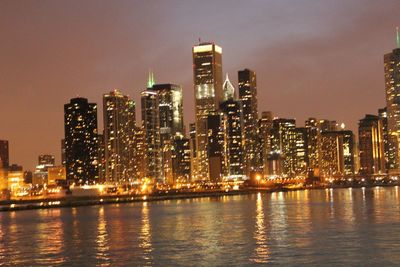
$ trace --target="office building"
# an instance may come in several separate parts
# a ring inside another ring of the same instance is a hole
[[[145,158],[146,162],[145,166],[146,168],[146,176],[154,181],[164,182],[162,167],[162,152],[160,136],[159,102],[158,96],[156,91],[148,89],[141,93],[142,125],[145,138],[146,150],[146,154]]]
[[[197,180],[210,180],[209,173],[209,167],[208,150],[207,146],[208,142],[207,124],[208,116],[216,111],[223,99],[222,80],[222,48],[213,43],[201,43],[198,45],[194,46],[192,50],[193,58],[193,73],[194,81],[195,103],[196,135],[197,171]]]
[[[85,184],[97,182],[99,174],[98,171],[98,146],[97,115],[97,107],[95,103],[89,103],[87,99],[83,98],[72,98],[69,103],[64,105],[65,143],[65,163],[68,181],[78,184]]]
[[[255,171],[258,169],[257,148],[257,136],[258,120],[257,97],[257,85],[256,74],[253,70],[245,69],[238,72],[238,77],[239,97],[242,103],[243,109],[244,140],[244,150],[246,170],[247,175],[250,175],[250,171]]]
[[[389,150],[388,159],[389,173],[399,173],[399,157],[400,149],[399,151],[400,125],[400,49],[399,32],[397,28],[397,47],[390,52],[384,55],[384,65],[385,87],[386,96],[387,118],[388,141]]]
[[[360,164],[360,174],[367,175],[381,174],[386,172],[385,165],[384,145],[383,136],[383,125],[382,121],[379,116],[371,115],[366,115],[365,118],[361,119],[359,123],[359,142]]]

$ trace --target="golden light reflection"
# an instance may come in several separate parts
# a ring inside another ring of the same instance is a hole
[[[140,235],[139,237],[140,243],[139,247],[143,249],[143,257],[147,262],[147,264],[152,264],[152,258],[151,253],[153,249],[152,247],[151,238],[151,229],[149,217],[149,212],[148,203],[143,201],[142,206],[142,218]]]
[[[102,205],[99,209],[98,220],[97,235],[96,239],[97,251],[96,256],[97,254],[97,259],[105,262],[109,262],[109,258],[108,253],[110,249],[108,241],[107,223],[104,212],[104,208]]]
[[[266,263],[269,261],[270,257],[269,246],[268,248],[267,241],[268,241],[267,236],[265,224],[265,217],[263,207],[263,202],[261,193],[257,193],[256,210],[255,227],[254,238],[256,243],[256,247],[254,253],[255,254],[252,260],[257,263]]]

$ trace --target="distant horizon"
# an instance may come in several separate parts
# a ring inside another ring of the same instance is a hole
[[[7,38],[0,46],[1,59],[0,66],[0,111],[3,115],[0,119],[0,139],[8,140],[10,149],[10,164],[20,164],[27,170],[33,170],[39,154],[54,154],[57,165],[61,159],[61,140],[64,136],[63,105],[77,95],[97,104],[99,133],[102,128],[102,95],[116,88],[130,96],[136,103],[136,119],[140,122],[140,92],[145,89],[149,68],[154,72],[156,83],[173,83],[183,86],[184,104],[184,119],[186,127],[194,120],[194,97],[191,48],[201,36],[202,41],[212,41],[222,47],[223,78],[227,72],[237,91],[237,71],[246,68],[254,70],[257,74],[259,118],[263,111],[271,111],[273,117],[294,118],[300,128],[308,117],[333,120],[344,124],[357,135],[357,122],[367,114],[377,114],[378,109],[386,106],[384,85],[383,56],[396,48],[395,28],[400,22],[398,18],[399,2],[353,1],[349,3],[343,0],[332,3],[322,3],[310,1],[283,2],[263,1],[234,2],[230,7],[221,2],[215,3],[215,10],[207,10],[204,3],[171,1],[149,1],[145,3],[137,1],[91,1],[79,2],[26,1],[22,2],[4,1],[0,2],[0,28]],[[208,12],[207,21],[200,21],[203,12]]]

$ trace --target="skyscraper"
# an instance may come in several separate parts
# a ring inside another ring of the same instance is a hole
[[[208,176],[210,181],[215,182],[220,182],[225,171],[224,150],[224,139],[223,116],[220,112],[217,114],[207,116],[207,131],[208,135],[207,146],[208,151],[207,157],[209,161],[208,168]]]
[[[147,89],[141,93],[141,101],[142,121],[142,125],[145,138],[146,148],[146,157],[145,155],[146,163],[146,175],[147,177],[157,181],[164,182],[163,174],[162,169],[162,153],[160,141],[160,130],[159,107],[159,101],[158,97],[157,92],[151,89]]]
[[[268,167],[269,167],[268,161],[268,157],[271,151],[271,138],[272,122],[273,120],[271,112],[267,111],[263,111],[262,114],[261,119],[259,119],[258,126],[258,137],[259,143],[257,147],[257,151],[259,162],[259,169],[263,171],[264,175],[268,175],[269,173]]]
[[[331,178],[335,176],[342,176],[344,172],[343,135],[342,135],[335,131],[326,131],[321,133],[320,162],[320,172],[322,177],[327,178]]]
[[[244,179],[245,177],[244,155],[243,153],[242,112],[241,102],[231,98],[221,103],[221,109],[223,113],[224,147],[224,151],[225,177],[229,179]]]
[[[360,161],[360,173],[365,175],[369,175],[385,173],[384,147],[383,136],[382,120],[378,116],[372,115],[366,115],[365,118],[360,120],[359,125],[359,139]]]
[[[179,182],[190,182],[191,170],[191,158],[190,143],[190,139],[186,138],[181,135],[176,135],[173,140],[172,153],[172,167],[173,179],[174,183]]]
[[[103,95],[104,136],[105,154],[105,177],[107,182],[116,183],[121,183],[128,182],[133,176],[134,171],[130,160],[133,156],[133,144],[135,120],[135,102],[126,95],[124,95],[118,90],[114,90],[109,93]]]
[[[96,182],[98,179],[98,149],[97,114],[97,107],[95,103],[88,103],[88,100],[84,98],[72,98],[69,103],[64,105],[65,142],[65,151],[67,178],[70,182],[74,182],[79,184]]]
[[[399,172],[399,155],[400,151],[399,147],[400,129],[400,36],[398,28],[397,30],[397,47],[391,52],[384,55],[385,88],[386,93],[387,113],[388,143],[389,149],[388,159],[389,173]]]
[[[183,134],[184,129],[183,116],[183,104],[182,87],[178,85],[172,84],[155,84],[150,88],[158,94],[159,108],[160,130],[161,145],[163,146],[164,140],[172,140],[173,136],[177,134]]]
[[[202,180],[210,180],[209,173],[209,164],[207,142],[208,142],[207,131],[207,119],[208,115],[213,114],[218,108],[223,99],[222,80],[222,48],[213,43],[201,43],[198,45],[194,46],[192,50],[193,58],[193,73],[194,81],[195,101],[196,123],[196,137],[198,170],[197,171],[197,179]]]
[[[9,144],[7,140],[0,140],[0,168],[2,167],[6,168],[5,169],[9,167]]]
[[[385,167],[387,171],[389,170],[393,170],[395,167],[396,151],[389,141],[388,122],[387,113],[387,109],[386,107],[378,110],[378,115],[380,118],[382,122],[383,134],[384,150],[385,160]]]
[[[38,158],[38,164],[41,165],[55,165],[55,156],[53,155],[43,154],[45,155],[39,155]]]
[[[295,174],[298,175],[305,175],[307,171],[307,158],[308,146],[307,141],[308,143],[307,134],[307,128],[304,127],[294,128],[295,140]]]
[[[305,127],[307,130],[307,161],[308,171],[314,174],[314,175],[318,173],[319,169],[319,159],[320,137],[320,127],[319,122],[317,119],[313,118],[309,118],[305,123]]]
[[[245,69],[238,72],[239,97],[242,103],[243,107],[244,140],[244,147],[246,170],[247,175],[249,175],[251,171],[257,170],[258,166],[257,151],[257,132],[258,120],[257,97],[257,87],[256,74],[253,70]]]
[[[191,160],[191,181],[195,181],[198,180],[197,177],[197,173],[198,167],[197,169],[198,163],[197,156],[196,133],[196,124],[194,123],[190,123],[189,126],[189,136],[190,140]]]
[[[276,155],[280,155],[283,159],[282,166],[282,174],[286,176],[294,176],[296,169],[296,140],[295,127],[296,127],[294,119],[288,119],[280,118],[273,120],[272,136],[271,143],[271,152]],[[276,159],[280,157],[275,156]]]

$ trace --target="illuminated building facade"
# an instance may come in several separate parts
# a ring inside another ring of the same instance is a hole
[[[337,129],[337,122],[334,120],[329,120],[323,119],[319,121],[319,124],[320,132],[329,132],[336,131]]]
[[[97,106],[93,103],[89,103],[87,99],[83,98],[72,98],[69,103],[64,105],[65,143],[65,156],[67,176],[67,180],[78,184],[91,183],[98,181],[98,147],[97,116]]]
[[[319,159],[320,135],[320,130],[319,121],[315,118],[309,118],[305,123],[305,127],[307,130],[307,161],[308,171],[312,173],[313,175],[318,176],[319,168]]]
[[[400,129],[400,41],[399,32],[397,28],[397,47],[390,53],[384,55],[385,88],[386,96],[387,118],[388,140],[389,151],[388,156],[388,161],[389,173],[399,172],[399,155],[400,151],[399,147]]]
[[[41,165],[47,165],[51,166],[55,165],[55,156],[53,155],[39,155],[38,158],[38,164]]]
[[[294,128],[295,142],[295,174],[298,175],[305,175],[307,171],[307,158],[308,146],[307,141],[308,143],[307,134],[307,128],[304,127]]]
[[[189,126],[189,136],[190,140],[191,158],[191,181],[195,181],[198,180],[197,177],[197,170],[198,170],[197,166],[198,164],[197,156],[196,133],[196,124],[194,123],[190,123]]]
[[[105,178],[106,182],[115,183],[127,183],[133,176],[133,168],[131,160],[133,157],[133,132],[136,121],[135,116],[135,102],[126,95],[123,95],[119,90],[115,90],[103,95],[104,134],[105,156]]]
[[[48,173],[47,184],[48,185],[57,185],[63,181],[67,180],[66,179],[66,171],[64,166],[51,166],[47,168]]]
[[[38,158],[38,164],[35,169],[34,174],[33,172],[32,184],[36,186],[42,186],[46,184],[48,184],[48,169],[49,167],[53,167],[55,164],[55,157],[52,155],[40,155]]]
[[[258,137],[259,143],[257,147],[257,152],[259,160],[259,168],[264,174],[265,175],[269,174],[268,166],[269,168],[268,159],[268,155],[270,154],[271,150],[271,139],[272,123],[273,119],[272,117],[272,113],[268,111],[266,111],[262,113],[261,119],[259,119],[258,126]]]
[[[280,118],[273,120],[272,136],[271,143],[271,150],[275,155],[279,153],[283,160],[282,165],[282,175],[291,177],[295,175],[296,165],[296,140],[295,127],[296,127],[294,119],[288,119]]]
[[[223,99],[222,80],[222,48],[213,43],[201,43],[198,45],[194,46],[192,50],[193,58],[193,69],[195,100],[196,136],[197,170],[197,180],[210,180],[209,173],[209,167],[208,150],[207,146],[208,140],[207,125],[208,115],[213,114],[218,108]]]
[[[207,155],[209,162],[208,176],[210,181],[214,182],[218,182],[222,180],[222,176],[225,172],[224,168],[225,164],[224,159],[224,138],[223,115],[219,113],[218,114],[208,115],[207,118],[207,141],[208,155]]]
[[[352,131],[348,130],[344,130],[342,131],[338,131],[337,133],[342,135],[343,137],[343,155],[344,167],[343,174],[346,175],[354,175],[356,172],[356,152],[355,154],[356,148],[355,137]]]
[[[185,182],[186,183],[191,181],[191,156],[190,139],[186,138],[181,135],[176,135],[173,140],[172,153],[172,163],[173,183],[181,182]]]
[[[159,105],[159,101],[158,96],[156,91],[148,89],[141,93],[141,101],[142,121],[142,125],[145,138],[146,149],[145,151],[146,155],[145,157],[146,177],[157,181],[164,182],[162,167],[162,153],[160,135]]]
[[[136,179],[140,179],[146,176],[146,170],[147,154],[146,137],[144,132],[143,127],[140,127],[136,126],[134,132],[134,147],[135,147],[133,160],[134,164],[133,166],[134,170],[135,177]]]
[[[360,174],[367,175],[381,174],[386,172],[385,165],[384,145],[383,136],[383,129],[382,120],[378,116],[372,115],[366,115],[365,118],[360,120],[359,125],[359,142],[360,164]]]
[[[246,170],[247,175],[250,175],[250,171],[256,171],[259,165],[259,160],[257,156],[257,136],[258,120],[257,97],[257,85],[256,74],[253,70],[245,69],[238,72],[238,79],[239,97],[242,103],[243,109],[244,140],[244,150]]]
[[[334,131],[327,131],[321,133],[320,168],[320,173],[322,177],[326,178],[330,178],[336,176],[342,176],[344,172],[343,137],[344,136]]]
[[[182,87],[174,84],[155,84],[150,88],[157,93],[159,108],[160,141],[162,152],[163,179],[171,184],[173,180],[172,160],[173,140],[176,135],[181,135],[184,133],[183,112],[183,104]]]
[[[386,107],[378,110],[378,115],[380,118],[382,122],[383,134],[384,150],[385,158],[385,167],[387,171],[395,168],[395,164],[394,164],[396,157],[396,150],[393,146],[389,141],[388,121],[387,114],[387,109]]]
[[[227,100],[221,104],[221,110],[223,113],[223,120],[224,142],[224,161],[225,165],[224,169],[225,171],[224,176],[228,179],[245,179],[244,153],[243,153],[242,112],[241,102],[233,99],[233,94],[230,99]]]

